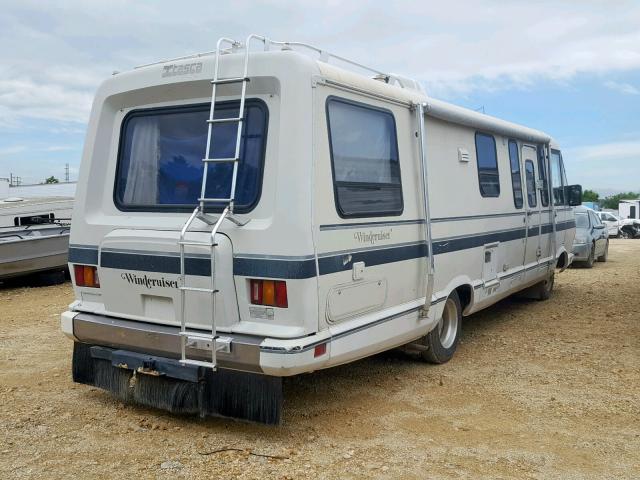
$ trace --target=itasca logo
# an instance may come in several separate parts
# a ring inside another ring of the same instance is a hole
[[[121,276],[123,280],[125,280],[130,284],[132,284],[144,286],[149,289],[156,287],[173,288],[178,288],[178,280],[168,280],[164,278],[157,279],[148,277],[147,275],[141,276],[131,273],[123,273]]]
[[[196,63],[186,64],[175,64],[167,65],[163,66],[162,77],[168,77],[181,75],[192,74],[197,74],[202,72],[203,65],[200,61]]]

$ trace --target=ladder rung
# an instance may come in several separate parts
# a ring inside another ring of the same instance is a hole
[[[179,245],[194,246],[203,246],[212,247],[218,245],[214,243],[197,242],[189,241],[179,241],[178,243]]]
[[[220,290],[214,290],[206,288],[192,287],[184,286],[180,286],[179,289],[181,290],[195,292],[207,293],[211,294],[216,293]]]
[[[212,124],[225,123],[229,123],[240,122],[244,120],[244,117],[233,117],[231,118],[227,118],[211,119],[207,119],[207,123]]]
[[[214,335],[200,332],[183,331],[185,332],[180,331],[179,335],[184,337],[200,339],[200,340],[213,341],[214,339]]]
[[[233,163],[237,162],[240,158],[209,158],[207,159],[202,159],[202,162],[209,163]]]
[[[235,77],[237,78],[232,78],[213,80],[210,83],[216,85],[227,84],[245,82],[249,82],[251,78],[247,77]]]
[[[216,369],[216,366],[214,363],[210,362],[196,360],[188,359],[182,359],[178,361],[182,364],[198,366],[203,367]]]
[[[230,202],[234,200],[233,198],[200,198],[199,197],[198,202]]]

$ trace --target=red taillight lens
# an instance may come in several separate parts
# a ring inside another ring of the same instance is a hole
[[[99,288],[100,286],[98,274],[96,266],[80,265],[74,265],[74,275],[75,281],[77,286],[86,287]]]
[[[250,295],[251,303],[257,305],[274,306],[282,308],[287,308],[288,306],[287,289],[285,281],[264,280],[252,279],[250,282]]]
[[[287,289],[285,281],[275,281],[275,302],[277,307],[287,308],[288,306]]]

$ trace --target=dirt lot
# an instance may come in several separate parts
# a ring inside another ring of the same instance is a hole
[[[341,367],[286,381],[284,424],[277,428],[251,425],[220,419],[199,420],[121,404],[100,390],[70,382],[71,342],[60,333],[58,315],[72,299],[70,284],[45,288],[0,288],[0,478],[60,478],[64,477],[141,478],[459,478],[640,478],[640,241],[612,239],[609,263],[596,265],[593,270],[573,269],[558,276],[552,300],[545,302],[508,300],[465,320],[462,342],[454,360],[440,367],[419,363],[396,351]]]

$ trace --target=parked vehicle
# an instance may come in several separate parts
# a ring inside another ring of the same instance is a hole
[[[0,280],[36,274],[36,280],[41,284],[59,283],[64,281],[68,262],[68,251],[70,218],[73,206],[73,199],[56,197],[36,198],[7,197],[0,199]],[[5,194],[10,190],[4,189]]]
[[[601,211],[596,213],[602,222],[607,228],[609,237],[618,237],[620,234],[620,228],[622,227],[623,223],[620,218],[611,213]]]
[[[404,344],[429,362],[444,363],[454,355],[460,336],[461,318],[528,287],[540,300],[550,297],[555,271],[571,264],[575,224],[572,205],[580,204],[581,186],[568,184],[559,147],[548,134],[426,97],[415,81],[370,69],[314,47],[250,36],[245,44],[220,39],[216,53],[179,58],[110,77],[98,90],[92,111],[78,183],[70,250],[76,300],[61,319],[62,331],[74,340],[73,380],[105,388],[125,399],[172,410],[231,416],[277,424],[282,401],[281,378],[347,363]],[[265,43],[263,53],[245,48],[252,41]]]
[[[574,258],[574,262],[579,262],[588,268],[592,267],[596,259],[602,262],[606,262],[608,258],[608,250],[609,244],[608,235],[608,230],[602,222],[596,212],[583,206],[580,206],[575,208],[576,230],[573,248]]]
[[[618,209],[620,218],[627,219],[640,220],[640,199],[629,199],[627,200],[620,200]]]

